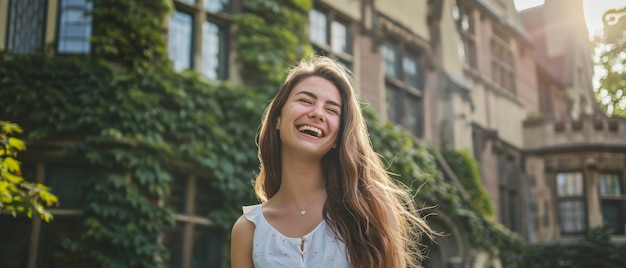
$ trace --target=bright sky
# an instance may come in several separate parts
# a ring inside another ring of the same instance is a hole
[[[626,7],[626,0],[583,0],[583,3],[585,15],[585,20],[591,37],[597,32],[603,28],[602,20],[602,16],[607,10],[616,8],[618,9]],[[544,0],[514,0],[515,4],[517,10],[522,10],[541,5],[544,3]]]

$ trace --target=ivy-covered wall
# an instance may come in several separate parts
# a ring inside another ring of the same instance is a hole
[[[255,136],[262,111],[271,95],[279,88],[288,67],[310,52],[305,29],[310,0],[243,0],[243,13],[235,15],[234,39],[237,61],[245,85],[207,84],[195,71],[175,72],[167,59],[164,36],[165,19],[172,10],[172,2],[167,0],[94,0],[92,54],[67,58],[35,55],[0,54],[0,100],[3,119],[21,124],[29,135],[25,138],[28,144],[48,140],[73,140],[65,153],[82,157],[98,170],[97,175],[88,179],[83,231],[79,240],[64,243],[68,259],[80,258],[104,267],[162,267],[169,254],[159,241],[165,229],[173,225],[175,212],[164,203],[169,199],[173,168],[179,162],[194,166],[210,179],[218,200],[208,218],[215,222],[227,233],[235,219],[240,215],[240,205],[253,203],[251,181],[259,167],[256,155]],[[392,125],[380,123],[372,111],[366,109],[373,145],[389,164],[399,181],[418,191],[416,197],[430,205],[438,204],[468,229],[471,243],[502,257],[505,264],[515,262],[521,242],[491,219],[489,202],[472,205],[472,200],[463,200],[454,185],[443,180],[431,150],[418,145],[410,133]],[[466,187],[480,189],[471,157],[455,157],[451,154],[448,159],[467,170]]]

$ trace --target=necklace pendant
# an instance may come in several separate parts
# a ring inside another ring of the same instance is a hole
[[[306,210],[300,210],[301,217],[302,215],[303,217],[306,213]]]

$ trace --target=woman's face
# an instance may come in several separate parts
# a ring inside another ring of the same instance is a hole
[[[342,102],[339,91],[335,85],[326,79],[317,76],[313,76],[304,79],[292,89],[278,119],[277,127],[284,150],[294,150],[299,153],[305,153],[315,157],[322,157],[335,146],[341,120]]]

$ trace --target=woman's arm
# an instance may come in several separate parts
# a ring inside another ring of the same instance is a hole
[[[254,223],[253,223],[248,220],[242,215],[235,223],[232,230],[231,243],[231,268],[254,268],[252,257],[252,250],[253,238],[255,227]]]

